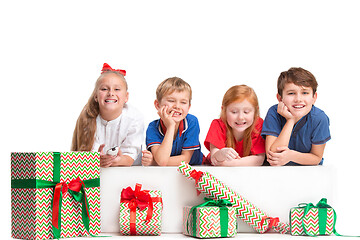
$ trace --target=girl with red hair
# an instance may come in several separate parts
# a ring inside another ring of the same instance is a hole
[[[210,152],[204,163],[217,166],[259,166],[263,164],[265,157],[265,142],[261,135],[263,120],[259,115],[259,106],[257,97],[253,89],[245,85],[237,85],[230,88],[225,94],[223,98],[221,110],[220,119],[213,120],[204,142],[205,146]]]

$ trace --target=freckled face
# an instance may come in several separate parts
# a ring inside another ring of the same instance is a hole
[[[250,127],[253,123],[254,121],[255,109],[251,103],[247,100],[246,99],[241,102],[234,102],[230,104],[226,107],[226,116],[228,125],[232,128],[234,136],[242,136],[245,130]]]

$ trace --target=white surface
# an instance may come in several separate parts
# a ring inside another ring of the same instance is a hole
[[[201,167],[195,166],[195,170],[208,171],[256,206],[272,217],[279,217],[282,222],[288,222],[290,208],[294,207],[303,202],[313,202],[315,205],[320,199],[324,197],[328,198],[329,203],[333,202],[333,186],[336,179],[336,171],[331,167],[326,166],[306,167],[207,167]],[[162,192],[164,205],[162,223],[162,232],[169,233],[182,233],[183,206],[190,206],[199,204],[203,202],[203,195],[197,196],[193,180],[189,180],[177,171],[177,167],[138,167],[120,167],[101,169],[101,232],[119,232],[119,216],[120,194],[122,189],[131,186],[133,190],[137,182],[143,185],[142,190],[161,190]],[[238,221],[238,231],[243,232],[255,232],[251,227],[241,221]]]
[[[254,234],[248,233],[238,233],[235,237],[231,238],[212,238],[215,239],[229,239],[227,240],[236,239],[287,239],[291,238],[295,240],[309,240],[310,237],[302,236],[293,236],[286,234],[286,235],[274,233],[261,234],[253,233]],[[120,234],[108,233],[104,233],[100,235],[103,236],[109,236],[113,237],[110,239],[117,239],[121,238],[124,239],[128,239],[149,240],[160,239],[164,240],[171,239],[199,239],[179,234],[175,234],[167,233],[163,234],[160,236],[121,236]],[[333,235],[331,236],[319,236],[315,239],[327,239],[331,238],[331,239],[335,238],[339,239],[340,238],[334,235]],[[92,240],[95,238],[73,238],[71,239],[88,240]]]

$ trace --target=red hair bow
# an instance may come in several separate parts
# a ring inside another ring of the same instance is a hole
[[[110,67],[107,63],[104,63],[103,66],[101,74],[108,71],[113,71],[118,72],[124,76],[126,76],[126,71],[124,70],[118,69],[114,69]]]

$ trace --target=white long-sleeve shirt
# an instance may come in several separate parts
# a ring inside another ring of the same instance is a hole
[[[104,153],[109,149],[115,147],[120,147],[120,149],[124,155],[127,155],[134,159],[134,165],[141,165],[141,147],[143,143],[144,139],[144,122],[142,114],[135,108],[130,105],[125,104],[121,114],[119,117],[113,120],[109,121],[102,119],[100,115],[97,116],[96,121],[96,128],[95,139],[94,144],[92,150],[97,152],[101,144],[105,144]]]

